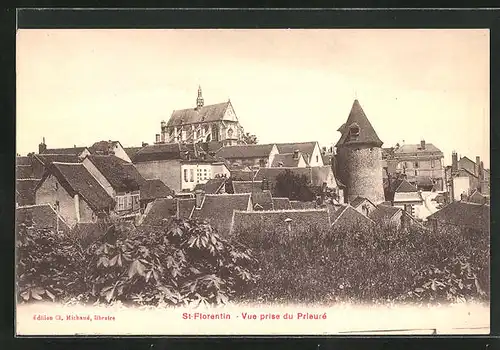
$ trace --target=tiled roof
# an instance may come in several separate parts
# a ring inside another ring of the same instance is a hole
[[[306,176],[308,182],[314,186],[322,186],[323,182],[327,182],[328,176],[333,175],[333,172],[330,166],[320,166],[318,167],[301,167],[287,168],[283,167],[275,168],[260,168],[257,172],[255,176],[255,181],[261,181],[265,178],[272,183],[275,183],[277,176],[287,170],[289,170],[294,174],[301,176]]]
[[[140,187],[140,197],[141,201],[147,201],[159,198],[165,198],[169,196],[173,196],[174,192],[159,179],[151,179],[149,180],[145,180]]]
[[[82,199],[94,210],[104,210],[114,206],[114,201],[97,181],[83,165],[82,163],[61,163],[53,162],[48,171],[56,176],[61,184],[68,192],[72,197],[75,194],[79,194]]]
[[[242,232],[246,231],[252,234],[261,234],[267,232],[288,235],[288,225],[290,225],[291,233],[295,235],[301,235],[310,234],[313,229],[329,228],[330,223],[328,211],[323,209],[315,209],[311,210],[297,210],[251,211],[234,211],[233,223],[231,231],[236,235]]]
[[[331,154],[322,154],[323,164],[326,165],[331,165],[332,163],[332,159],[333,155]]]
[[[372,211],[369,215],[369,219],[370,217],[374,222],[381,223],[387,222],[397,213],[402,210],[401,209],[396,207],[384,205],[377,205],[376,209]]]
[[[29,205],[35,205],[35,189],[40,179],[26,179],[22,180],[16,180],[16,201],[20,206]]]
[[[32,163],[32,157],[28,156],[16,156],[16,165],[31,165]]]
[[[251,181],[255,174],[253,171],[239,170],[235,170],[231,169],[230,171],[230,175],[232,179],[233,177],[233,182],[236,181]]]
[[[395,156],[400,156],[404,154],[417,154],[419,155],[429,153],[440,153],[442,154],[441,150],[431,143],[426,143],[424,149],[421,148],[421,144],[406,144],[402,145],[397,148],[394,149],[394,152]]]
[[[262,181],[232,181],[233,189],[235,194],[242,193],[262,192]]]
[[[223,119],[226,110],[230,103],[230,102],[221,103],[212,105],[206,105],[199,109],[192,108],[172,111],[173,112],[166,126],[178,126],[186,124],[206,122],[221,120]]]
[[[359,225],[362,226],[369,226],[373,224],[373,220],[372,220],[349,205],[343,205],[336,211],[332,213],[330,219],[333,227],[340,229],[346,229],[348,230],[354,228]]]
[[[364,202],[368,200],[367,198],[362,197],[358,196],[350,202],[350,205],[354,208],[356,208]]]
[[[119,141],[99,141],[97,142],[96,142],[90,147],[88,149],[91,154],[100,155],[109,155],[114,154],[114,149],[115,145],[119,144],[121,145]]]
[[[87,147],[73,147],[71,148],[63,148],[51,149],[47,149],[42,153],[45,154],[60,154],[75,155],[79,155],[87,149]]]
[[[161,144],[149,145],[142,148],[136,153],[132,160],[134,163],[138,162],[142,162],[162,160],[168,160],[181,159],[181,151],[179,143],[167,143]]]
[[[409,181],[402,179],[404,180],[396,180],[393,188],[395,188],[394,192],[418,192],[417,188],[413,185],[408,182]]]
[[[251,196],[254,207],[255,210],[255,205],[259,206],[261,210],[274,210],[273,199],[270,191],[267,190],[265,191],[251,193],[253,194]]]
[[[488,231],[490,223],[490,209],[489,205],[483,205],[474,203],[462,202],[453,202],[427,217],[428,220],[435,220],[449,224],[458,226],[474,228]]]
[[[156,226],[162,226],[164,220],[175,216],[177,211],[177,206],[176,199],[166,198],[159,198],[148,204],[145,211],[143,220],[141,225]]]
[[[34,175],[33,171],[33,167],[30,165],[17,165],[16,168],[16,179],[28,179],[33,178]]]
[[[315,140],[310,142],[287,143],[280,143],[276,145],[280,154],[294,153],[297,149],[304,156],[304,160],[308,163],[310,162],[310,157],[312,156],[315,146],[316,148],[317,143]]]
[[[216,153],[219,149],[223,147],[223,142],[221,141],[211,141],[207,142],[201,142],[197,144],[205,151],[209,153]]]
[[[251,145],[242,145],[230,146],[222,147],[218,152],[217,150],[216,156],[226,159],[234,159],[257,158],[268,158],[274,145],[272,144],[253,144]]]
[[[275,210],[285,210],[292,209],[292,207],[289,198],[285,197],[274,197],[272,198],[273,202],[273,205]]]
[[[35,157],[37,159],[44,165],[46,166],[54,162],[73,163],[77,163],[81,162],[80,158],[76,155],[72,154],[47,154],[43,153],[45,154],[36,154]]]
[[[250,200],[250,194],[223,194],[219,195],[205,195],[201,208],[202,209],[195,209],[192,214],[192,218],[205,220],[215,228],[222,234],[228,234],[230,230],[234,210],[240,210],[244,211],[247,210]]]
[[[472,203],[483,204],[488,203],[488,197],[485,196],[477,190],[475,190],[469,197],[467,201]]]
[[[55,229],[59,226],[59,230],[65,232],[69,232],[70,228],[69,227],[61,216],[57,214],[53,207],[48,204],[42,204],[40,205],[29,205],[16,208],[16,224],[18,225],[25,221],[25,220],[32,221],[35,228],[44,229]]]
[[[370,144],[377,147],[381,147],[383,143],[379,138],[376,133],[373,127],[365,114],[357,98],[354,102],[347,120],[344,127],[341,127],[342,135],[336,145],[338,147],[343,145],[356,144]],[[356,123],[359,128],[359,135],[354,141],[349,139],[350,126]]]
[[[128,148],[124,148],[124,150],[130,159],[132,160],[138,151],[142,149],[144,147],[126,147]]]
[[[196,200],[192,198],[188,198],[190,199],[177,199],[178,203],[179,217],[184,218],[190,218],[192,213],[195,206]]]
[[[139,190],[142,177],[138,172],[135,166],[113,155],[91,155],[87,157],[102,174],[116,191],[134,191]]]
[[[271,165],[273,167],[298,167],[301,156],[303,158],[302,152],[301,154],[300,152],[296,158],[294,158],[294,153],[285,153],[281,154],[276,154],[273,159],[273,161]],[[304,159],[306,162],[308,161]]]
[[[106,233],[105,228],[102,224],[96,223],[83,223],[79,222],[71,230],[71,235],[80,239],[87,240],[92,239],[90,240],[95,240],[101,237]]]
[[[293,210],[294,209],[315,209],[316,207],[316,202],[306,202],[290,200],[290,204]]]
[[[220,177],[218,178],[209,179],[206,183],[202,184],[198,184],[195,186],[195,190],[201,190],[206,194],[217,194],[225,184],[228,178]]]

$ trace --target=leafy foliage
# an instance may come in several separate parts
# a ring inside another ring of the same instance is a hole
[[[174,305],[195,303],[212,304],[225,303],[237,294],[242,293],[257,279],[251,271],[255,261],[246,247],[236,242],[231,242],[222,238],[207,224],[198,221],[177,219],[163,225],[165,227],[126,230],[115,225],[109,228],[106,234],[83,250],[80,244],[64,244],[66,238],[50,231],[34,230],[28,234],[21,235],[21,241],[29,241],[20,257],[20,265],[33,261],[30,275],[21,276],[19,290],[22,296],[34,288],[42,288],[51,292],[52,299],[75,300],[86,303],[96,302],[103,303],[119,302],[146,305]],[[34,256],[29,255],[29,248],[42,242],[33,238],[39,236],[48,241],[40,253]],[[45,276],[41,268],[48,268],[46,279],[50,281],[57,280],[59,284],[39,280],[39,276]],[[74,288],[67,288],[65,284],[72,280],[77,281]],[[62,260],[58,263],[51,258],[54,254]],[[57,269],[45,267],[56,262]],[[34,296],[40,295],[41,289],[36,289]],[[31,299],[23,298],[26,302]]]
[[[243,139],[246,144],[257,144],[258,142],[256,135],[252,134],[251,134],[247,132],[243,135]]]
[[[285,170],[276,177],[276,184],[274,190],[274,195],[277,197],[286,197],[292,200],[307,201],[311,201],[315,199],[314,194],[312,190],[309,186],[306,176],[302,176],[295,174],[289,170]]]
[[[415,229],[408,231],[389,230],[381,228],[366,232],[354,227],[348,232],[331,232],[327,229],[313,229],[305,236],[290,235],[285,240],[279,232],[263,231],[258,234],[251,230],[239,232],[239,238],[256,252],[262,278],[246,298],[267,302],[318,303],[329,303],[337,301],[380,303],[394,302],[417,303],[451,302],[474,299],[485,300],[489,298],[489,234],[446,231],[433,233],[423,229]]]

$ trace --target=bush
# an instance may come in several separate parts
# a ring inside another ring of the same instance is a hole
[[[255,261],[247,248],[237,242],[223,239],[207,224],[192,220],[173,220],[162,227],[125,230],[116,226],[110,227],[104,236],[92,243],[85,249],[78,243],[67,237],[45,230],[20,231],[19,242],[21,250],[19,256],[19,266],[30,266],[30,273],[19,275],[19,291],[24,302],[30,302],[31,298],[25,298],[27,291],[37,287],[34,295],[40,295],[42,289],[54,300],[75,300],[85,303],[98,302],[109,303],[114,301],[144,305],[175,305],[192,303],[215,304],[225,303],[239,293],[245,292],[249,285],[255,281],[256,276],[250,272]],[[40,247],[34,255],[29,251],[36,246]],[[67,281],[75,281],[68,289]]]
[[[476,299],[485,300],[489,299],[489,237],[484,234],[469,235],[465,232],[444,232],[432,233],[421,228],[408,231],[389,230],[380,228],[369,231],[354,228],[349,231],[333,232],[327,229],[320,230],[312,229],[308,234],[283,240],[280,232],[262,232],[258,235],[249,231],[239,231],[239,238],[255,251],[260,264],[262,278],[246,298],[273,303],[278,302],[309,303],[345,301],[377,303],[382,302],[404,302],[427,303]]]

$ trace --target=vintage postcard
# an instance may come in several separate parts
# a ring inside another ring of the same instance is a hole
[[[16,280],[16,335],[265,335],[490,334],[490,275],[489,30],[259,29],[236,30],[19,29],[17,35]]]

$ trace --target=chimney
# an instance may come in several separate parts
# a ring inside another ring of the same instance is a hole
[[[298,159],[299,157],[299,150],[295,150],[293,153],[293,159]]]
[[[479,169],[481,163],[480,158],[479,156],[476,156],[475,173],[476,176],[480,176]]]
[[[457,172],[458,170],[458,156],[456,152],[454,150],[452,153],[452,173]]]
[[[425,150],[425,140],[421,140],[421,149],[424,150]]]
[[[156,134],[156,143],[160,143],[160,134]]]
[[[201,207],[202,202],[203,198],[203,194],[201,190],[197,190],[196,192],[195,190],[195,205],[197,209],[200,209]]]
[[[47,148],[45,141],[45,137],[42,138],[42,143],[39,144],[39,152],[37,153],[41,154],[45,152]]]

